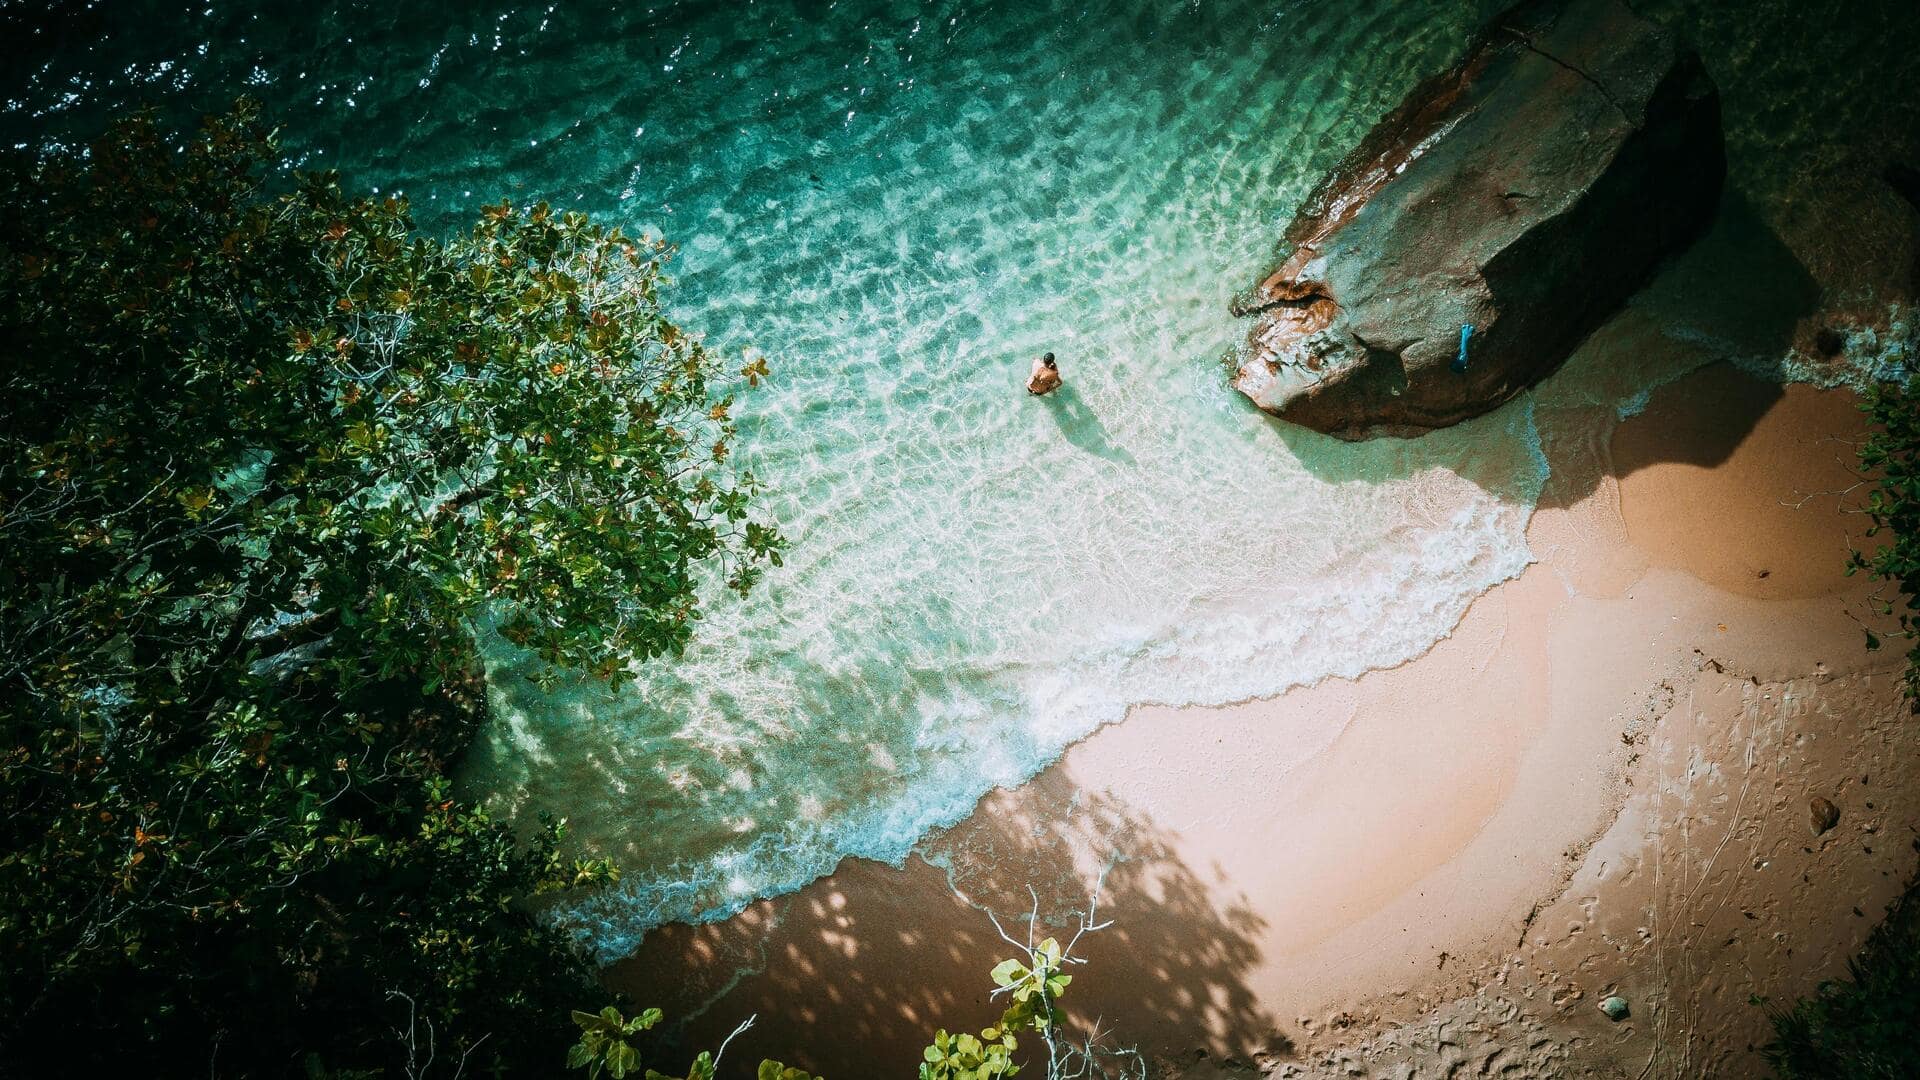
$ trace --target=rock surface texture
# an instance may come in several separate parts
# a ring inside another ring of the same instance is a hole
[[[1487,412],[1551,373],[1579,342],[1646,281],[1662,258],[1684,247],[1703,231],[1715,211],[1726,169],[1717,92],[1696,56],[1617,0],[1546,0],[1521,4],[1493,20],[1458,66],[1421,84],[1319,183],[1285,232],[1284,261],[1234,308],[1257,319],[1233,384],[1263,409],[1289,421],[1344,438],[1419,434]],[[1464,372],[1455,370],[1464,324],[1473,326]]]

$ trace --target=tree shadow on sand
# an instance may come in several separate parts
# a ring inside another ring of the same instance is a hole
[[[750,1014],[759,1020],[730,1046],[724,1073],[744,1077],[763,1056],[799,1065],[834,1079],[911,1074],[934,1029],[977,1030],[995,1022],[1006,1002],[989,997],[991,966],[1011,953],[984,912],[992,909],[1011,935],[1022,937],[1037,900],[1039,935],[1071,935],[1094,881],[1102,881],[1099,916],[1113,925],[1082,940],[1079,951],[1086,959],[1063,1003],[1076,1026],[1112,1032],[1108,1046],[1135,1046],[1158,1061],[1207,1059],[1253,1069],[1293,1053],[1274,1020],[1263,1014],[1243,979],[1260,957],[1255,941],[1264,924],[1244,902],[1222,902],[1205,879],[1175,854],[1171,837],[1103,793],[1080,790],[1057,768],[1016,792],[994,792],[968,821],[926,841],[901,869],[849,859],[831,876],[793,895],[756,903],[741,915],[718,924],[669,926],[652,933],[635,955],[608,968],[604,980],[642,1005],[660,1005],[676,1027],[666,1059],[672,1063],[719,1042]]]
[[[1577,347],[1563,366],[1532,392],[1487,415],[1413,439],[1382,438],[1351,444],[1261,414],[1303,467],[1326,482],[1381,481],[1435,466],[1447,469],[1505,500],[1521,501],[1530,494],[1531,479],[1513,466],[1511,440],[1520,434],[1521,410],[1531,400],[1544,451],[1555,472],[1540,495],[1540,505],[1571,505],[1592,492],[1605,476],[1657,463],[1650,461],[1608,461],[1604,444],[1614,420],[1617,400],[1583,400],[1567,391],[1573,385],[1596,385],[1625,397],[1638,388],[1632,379],[1610,381],[1611,372],[1670,372],[1667,379],[1721,360],[1744,359],[1760,370],[1777,369],[1790,349],[1813,350],[1818,336],[1808,317],[1817,310],[1821,290],[1799,260],[1740,192],[1729,187],[1709,232],[1662,268],[1654,279]],[[1684,439],[1663,440],[1671,459],[1710,468],[1725,461],[1784,393],[1779,383],[1754,379],[1751,386],[1704,411],[1709,420]]]

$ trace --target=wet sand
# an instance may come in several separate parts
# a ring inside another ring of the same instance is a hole
[[[1528,530],[1537,564],[1476,600],[1453,634],[1407,665],[1215,710],[1143,707],[1077,745],[1029,785],[989,795],[969,820],[929,840],[901,869],[850,860],[829,878],[713,926],[664,928],[607,978],[684,1018],[692,1045],[713,1045],[749,1013],[761,1019],[729,1052],[730,1065],[775,1056],[836,1078],[909,1074],[932,1027],[981,1028],[998,1016],[985,972],[1006,952],[981,908],[1022,916],[1032,886],[1053,929],[1066,927],[1103,871],[1102,910],[1116,925],[1088,940],[1068,1011],[1148,1053],[1168,1076],[1335,1075],[1364,1060],[1368,1074],[1447,1075],[1453,1065],[1516,1075],[1753,1075],[1768,1028],[1763,999],[1784,1003],[1838,974],[1914,867],[1920,814],[1920,739],[1898,700],[1896,656],[1864,650],[1865,582],[1845,576],[1851,448],[1863,425],[1849,394],[1761,382],[1718,365],[1661,390],[1607,439],[1547,439],[1555,478]],[[1841,807],[1840,825],[1817,837],[1808,824],[1813,794]],[[1631,1017],[1611,1023],[1596,1006],[1610,992],[1630,1002]]]

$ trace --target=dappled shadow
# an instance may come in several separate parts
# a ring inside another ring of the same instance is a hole
[[[724,924],[667,926],[651,935],[635,956],[608,969],[605,982],[681,1022],[666,1060],[677,1064],[695,1048],[716,1046],[744,1017],[758,1015],[754,1028],[736,1039],[724,1062],[728,1076],[746,1076],[762,1056],[799,1064],[837,1080],[911,1073],[933,1029],[976,1030],[994,1022],[1005,1003],[988,999],[990,967],[1010,952],[983,911],[994,910],[1010,934],[1024,937],[1027,914],[1037,895],[1041,934],[1069,935],[1086,906],[1088,886],[1105,872],[1099,912],[1114,925],[1083,940],[1079,952],[1087,959],[1064,1003],[1076,1023],[1114,1032],[1110,1045],[1133,1045],[1161,1060],[1211,1058],[1251,1068],[1290,1055],[1291,1047],[1244,982],[1258,959],[1262,920],[1242,902],[1221,900],[1198,871],[1176,856],[1169,836],[1104,793],[1078,789],[1059,766],[1015,792],[996,791],[967,822],[927,841],[902,869],[850,859],[831,877],[790,896],[760,902]]]
[[[1541,506],[1571,505],[1591,493],[1604,476],[1655,461],[1608,462],[1605,444],[1621,408],[1636,393],[1717,361],[1740,359],[1758,373],[1777,370],[1791,348],[1814,354],[1820,328],[1812,325],[1821,290],[1795,255],[1738,190],[1728,189],[1708,234],[1664,266],[1652,281],[1577,347],[1563,367],[1529,394],[1485,416],[1413,439],[1384,438],[1349,444],[1269,417],[1272,428],[1308,471],[1327,482],[1376,481],[1419,468],[1443,467],[1510,502],[1527,496],[1532,481],[1512,467],[1510,440],[1524,438],[1528,405],[1552,473],[1539,497]],[[1667,459],[1710,467],[1725,461],[1784,392],[1777,383],[1756,379],[1736,397],[1699,412],[1702,422],[1687,438],[1661,439]]]
[[[1072,384],[1067,383],[1042,398],[1047,410],[1068,442],[1085,452],[1132,467],[1137,461],[1126,449],[1114,443],[1105,425],[1080,396]]]

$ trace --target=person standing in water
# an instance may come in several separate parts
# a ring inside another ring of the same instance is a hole
[[[1060,387],[1062,383],[1053,352],[1048,352],[1034,362],[1026,387],[1030,394],[1038,396],[1046,394]]]

